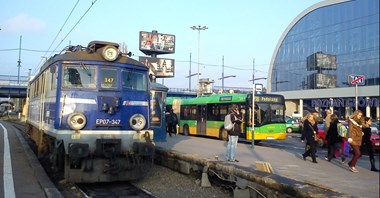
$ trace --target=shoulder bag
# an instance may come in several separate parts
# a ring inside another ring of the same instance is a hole
[[[318,134],[317,135],[317,131],[316,133],[313,128],[309,123],[310,128],[313,130],[314,136],[314,141],[317,142],[318,142],[320,138]]]

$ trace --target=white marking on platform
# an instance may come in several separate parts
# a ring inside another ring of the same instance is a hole
[[[15,194],[13,177],[12,170],[12,166],[10,152],[8,136],[7,130],[0,122],[0,126],[3,128],[4,134],[4,157],[3,161],[4,163],[3,168],[3,173],[4,193],[4,197],[10,198],[14,198],[16,197]]]

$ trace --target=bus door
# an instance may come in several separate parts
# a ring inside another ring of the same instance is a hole
[[[197,134],[202,135],[206,135],[206,129],[207,131],[206,124],[206,120],[207,110],[206,105],[198,105],[197,108],[197,113],[198,111],[197,118]]]

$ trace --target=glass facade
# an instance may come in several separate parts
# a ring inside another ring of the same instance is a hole
[[[271,67],[270,86],[270,92],[283,91],[293,91],[300,90],[349,87],[348,80],[348,76],[352,74],[365,75],[365,85],[379,85],[379,0],[353,0],[319,7],[309,12],[297,21],[294,24],[280,43],[276,53],[273,58]]]

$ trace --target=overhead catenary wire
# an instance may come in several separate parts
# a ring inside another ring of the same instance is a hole
[[[51,43],[47,50],[43,51],[44,53],[45,54],[41,57],[46,57],[47,53],[50,52],[52,53],[49,55],[50,57],[53,52],[54,54],[54,51],[49,51],[59,35],[62,31],[66,24],[68,20],[77,6],[80,0],[78,0],[74,6],[71,10],[69,15],[67,17],[64,23],[61,27],[57,33],[55,37]],[[40,60],[35,69],[34,70],[35,73],[38,68],[39,68],[43,61],[43,59],[40,59]]]
[[[74,29],[84,17],[89,11],[92,7],[97,1],[98,0],[95,0],[85,12],[75,24],[65,36],[61,41],[56,47],[53,51],[55,51],[63,42],[67,37]]]
[[[98,0],[93,1],[90,6],[79,19],[69,31],[64,37],[57,45],[53,50],[50,50],[50,49],[54,43],[58,36],[62,31],[63,28],[66,24],[68,20],[71,16],[73,12],[77,6],[80,0],[78,0],[70,12],[64,23],[58,32],[56,36],[50,45],[48,49],[48,50],[44,51],[46,56],[47,52],[51,52],[49,56],[50,57],[65,40],[69,35],[75,28],[84,17],[90,10],[97,1]],[[43,60],[41,59],[40,61],[33,71],[34,74],[37,71],[41,64]]]
[[[45,57],[47,53],[50,49],[56,40],[60,33],[61,33],[67,22],[71,16],[73,12],[77,6],[80,0],[77,0],[76,4],[74,6],[67,17],[64,23],[60,29],[57,33],[55,37],[49,47],[46,51],[44,55]]]

